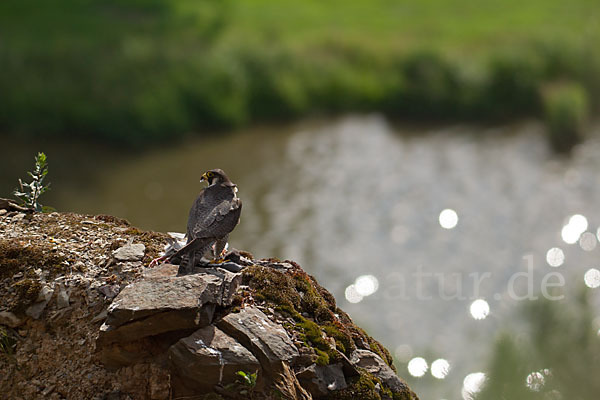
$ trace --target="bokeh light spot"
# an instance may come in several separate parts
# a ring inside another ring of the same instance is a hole
[[[448,361],[444,359],[436,359],[431,365],[431,375],[438,379],[444,379],[447,375],[450,369],[450,365]]]
[[[572,216],[571,216],[569,220],[568,225],[572,226],[573,228],[581,233],[586,231],[588,227],[588,222],[586,217],[580,214],[576,214]]]
[[[481,320],[486,318],[489,314],[490,310],[489,305],[485,300],[481,299],[477,299],[471,303],[470,308],[470,312],[472,317],[477,320]]]
[[[375,276],[371,275],[363,275],[358,277],[355,281],[354,285],[353,285],[357,293],[361,296],[369,296],[376,292],[379,288],[379,284],[378,280]]]
[[[353,303],[358,303],[363,300],[363,296],[359,294],[354,285],[354,284],[348,286],[345,290],[345,297],[348,302]]]
[[[421,357],[416,357],[412,359],[408,362],[407,368],[409,373],[413,376],[417,377],[421,377],[426,373],[428,369],[428,365],[425,359]]]
[[[462,396],[464,400],[474,400],[477,393],[481,391],[486,380],[486,375],[482,372],[476,372],[468,375],[464,378],[462,390]]]
[[[596,248],[597,244],[596,236],[592,233],[590,232],[586,232],[581,235],[579,242],[579,246],[584,250],[587,251],[592,251]]]
[[[563,250],[559,248],[555,247],[550,249],[549,249],[546,254],[546,260],[549,265],[553,267],[558,267],[562,265],[564,263],[565,257]]]
[[[592,268],[585,273],[584,278],[585,285],[589,287],[590,288],[596,288],[600,287],[600,272],[598,269]]]
[[[561,236],[564,242],[568,244],[572,244],[576,243],[579,239],[582,233],[586,231],[588,227],[588,223],[587,218],[580,214],[575,214],[569,218],[568,223],[562,228],[561,232]]]
[[[561,232],[561,236],[563,241],[568,244],[573,244],[577,242],[579,238],[580,234],[575,228],[570,225],[566,225],[562,228]]]
[[[454,210],[450,209],[445,209],[440,213],[439,218],[439,222],[441,226],[442,227],[446,229],[452,229],[457,226],[458,220],[458,216],[456,212]]]
[[[535,371],[536,372],[532,372],[527,376],[526,381],[526,385],[530,390],[535,391],[540,391],[545,382],[545,378],[542,373]]]

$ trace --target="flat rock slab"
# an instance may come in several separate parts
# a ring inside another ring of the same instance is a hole
[[[358,349],[353,352],[350,361],[357,367],[364,368],[365,370],[381,380],[385,386],[389,387],[394,392],[402,392],[408,390],[407,386],[384,361],[380,356],[368,350]]]
[[[97,343],[100,346],[112,343],[125,343],[141,339],[149,336],[153,336],[167,332],[186,330],[209,325],[212,321],[215,309],[215,304],[207,304],[199,309],[191,309],[172,311],[167,311],[151,315],[146,318],[135,320],[129,323],[116,327],[105,323],[100,328],[100,332]]]
[[[268,317],[262,312],[256,308],[252,307],[246,307],[238,313],[231,313],[218,322],[217,326],[226,333],[234,338],[253,353],[260,362],[265,372],[272,374],[277,373],[280,368],[282,362],[289,362],[299,356],[299,352],[292,342],[284,328],[270,321]]]
[[[113,256],[116,260],[121,261],[137,261],[141,260],[144,256],[145,252],[145,245],[140,243],[141,244],[130,244],[123,246],[119,248],[113,252]]]
[[[109,316],[106,324],[116,327],[132,321],[147,317],[151,315],[171,311],[196,310],[209,303],[221,306],[227,306],[231,304],[232,298],[241,280],[241,275],[237,276],[220,277],[212,274],[196,274],[178,277],[169,277],[143,280],[129,285],[122,290],[109,307]]]
[[[192,391],[211,391],[215,385],[220,383],[224,385],[235,382],[238,377],[236,373],[241,370],[251,374],[260,370],[260,364],[254,355],[234,339],[227,335],[219,329],[213,326],[208,326],[197,331],[191,336],[181,339],[169,349],[169,363],[177,378],[184,386]],[[176,393],[181,396],[184,393]]]
[[[212,321],[216,306],[227,306],[231,304],[233,296],[241,280],[241,275],[226,273],[229,275],[222,276],[206,273],[178,277],[161,275],[160,270],[156,276],[139,281],[124,287],[108,309],[108,316],[106,321],[101,327],[97,343],[99,347],[114,343],[122,343],[132,341],[173,331],[194,329],[209,325]]]

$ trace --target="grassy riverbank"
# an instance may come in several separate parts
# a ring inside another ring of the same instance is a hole
[[[514,0],[487,0],[475,3],[465,0],[352,1],[300,2],[267,0],[243,1],[95,1],[62,0],[49,4],[11,0],[0,3],[0,61],[4,68],[0,78],[0,130],[22,136],[85,136],[134,144],[172,139],[193,131],[237,127],[259,120],[286,119],[315,113],[378,110],[393,116],[418,120],[509,118],[544,114],[550,124],[583,116],[600,102],[600,52],[596,50],[600,32],[600,4],[590,0],[536,0],[525,3]],[[574,107],[556,107],[562,92],[548,88],[568,86],[567,97],[576,91],[580,100]],[[571,110],[577,117],[547,115],[557,108]]]

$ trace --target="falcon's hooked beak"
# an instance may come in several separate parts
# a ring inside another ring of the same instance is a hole
[[[209,180],[206,173],[205,173],[201,176],[200,181],[200,182],[204,181],[209,182]]]

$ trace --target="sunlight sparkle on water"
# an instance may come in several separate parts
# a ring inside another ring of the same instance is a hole
[[[379,286],[378,280],[375,276],[371,275],[363,275],[358,277],[355,281],[354,286],[357,293],[363,297],[371,295],[377,291]]]
[[[448,361],[444,359],[436,359],[431,365],[431,375],[438,379],[444,379],[447,375],[450,369],[450,365]]]
[[[550,249],[549,249],[546,254],[546,260],[549,265],[553,267],[558,267],[562,265],[564,263],[565,257],[563,250],[559,248],[555,247]]]
[[[428,369],[428,365],[425,359],[421,357],[416,357],[412,359],[408,362],[407,368],[409,373],[413,376],[417,377],[421,377],[426,373]]]
[[[585,251],[592,251],[596,248],[597,244],[596,235],[590,232],[586,232],[581,235],[579,242],[579,246]]]
[[[582,233],[586,231],[588,224],[586,217],[580,214],[576,214],[571,216],[567,224],[562,228],[561,232],[561,236],[564,242],[568,244],[572,244],[576,243],[579,239]]]
[[[580,232],[579,232],[570,225],[566,225],[562,228],[561,232],[561,236],[563,241],[568,244],[573,244],[577,242],[579,238],[580,234]]]
[[[568,225],[572,226],[581,233],[586,231],[588,227],[588,222],[586,217],[580,214],[576,214],[572,216],[571,216],[569,220]]]
[[[474,400],[476,393],[480,392],[486,380],[486,375],[482,372],[476,372],[468,375],[464,378],[462,390],[462,396],[464,400]]]
[[[600,272],[598,269],[592,268],[585,273],[584,277],[584,281],[586,285],[590,288],[596,288],[600,287]]]
[[[462,395],[464,400],[475,400],[475,394],[479,393],[483,387],[485,383],[486,377],[483,372],[474,372],[466,376],[463,382]]]
[[[351,303],[358,303],[363,300],[364,297],[369,296],[373,294],[378,290],[379,286],[378,280],[375,276],[371,275],[362,275],[355,279],[354,283],[348,286],[345,290],[345,299]]]
[[[363,296],[359,294],[354,285],[354,284],[348,286],[345,290],[345,297],[348,302],[353,303],[358,303],[363,300]]]
[[[545,382],[545,378],[543,374],[539,372],[536,371],[529,374],[526,379],[526,385],[529,389],[533,391],[540,391]]]
[[[477,299],[471,303],[470,310],[471,315],[474,319],[479,320],[485,319],[489,314],[490,310],[489,305],[485,300],[481,299]]]
[[[457,226],[458,220],[458,216],[456,212],[454,210],[450,209],[445,209],[440,213],[439,218],[439,222],[441,226],[442,227],[446,229],[452,229]]]

